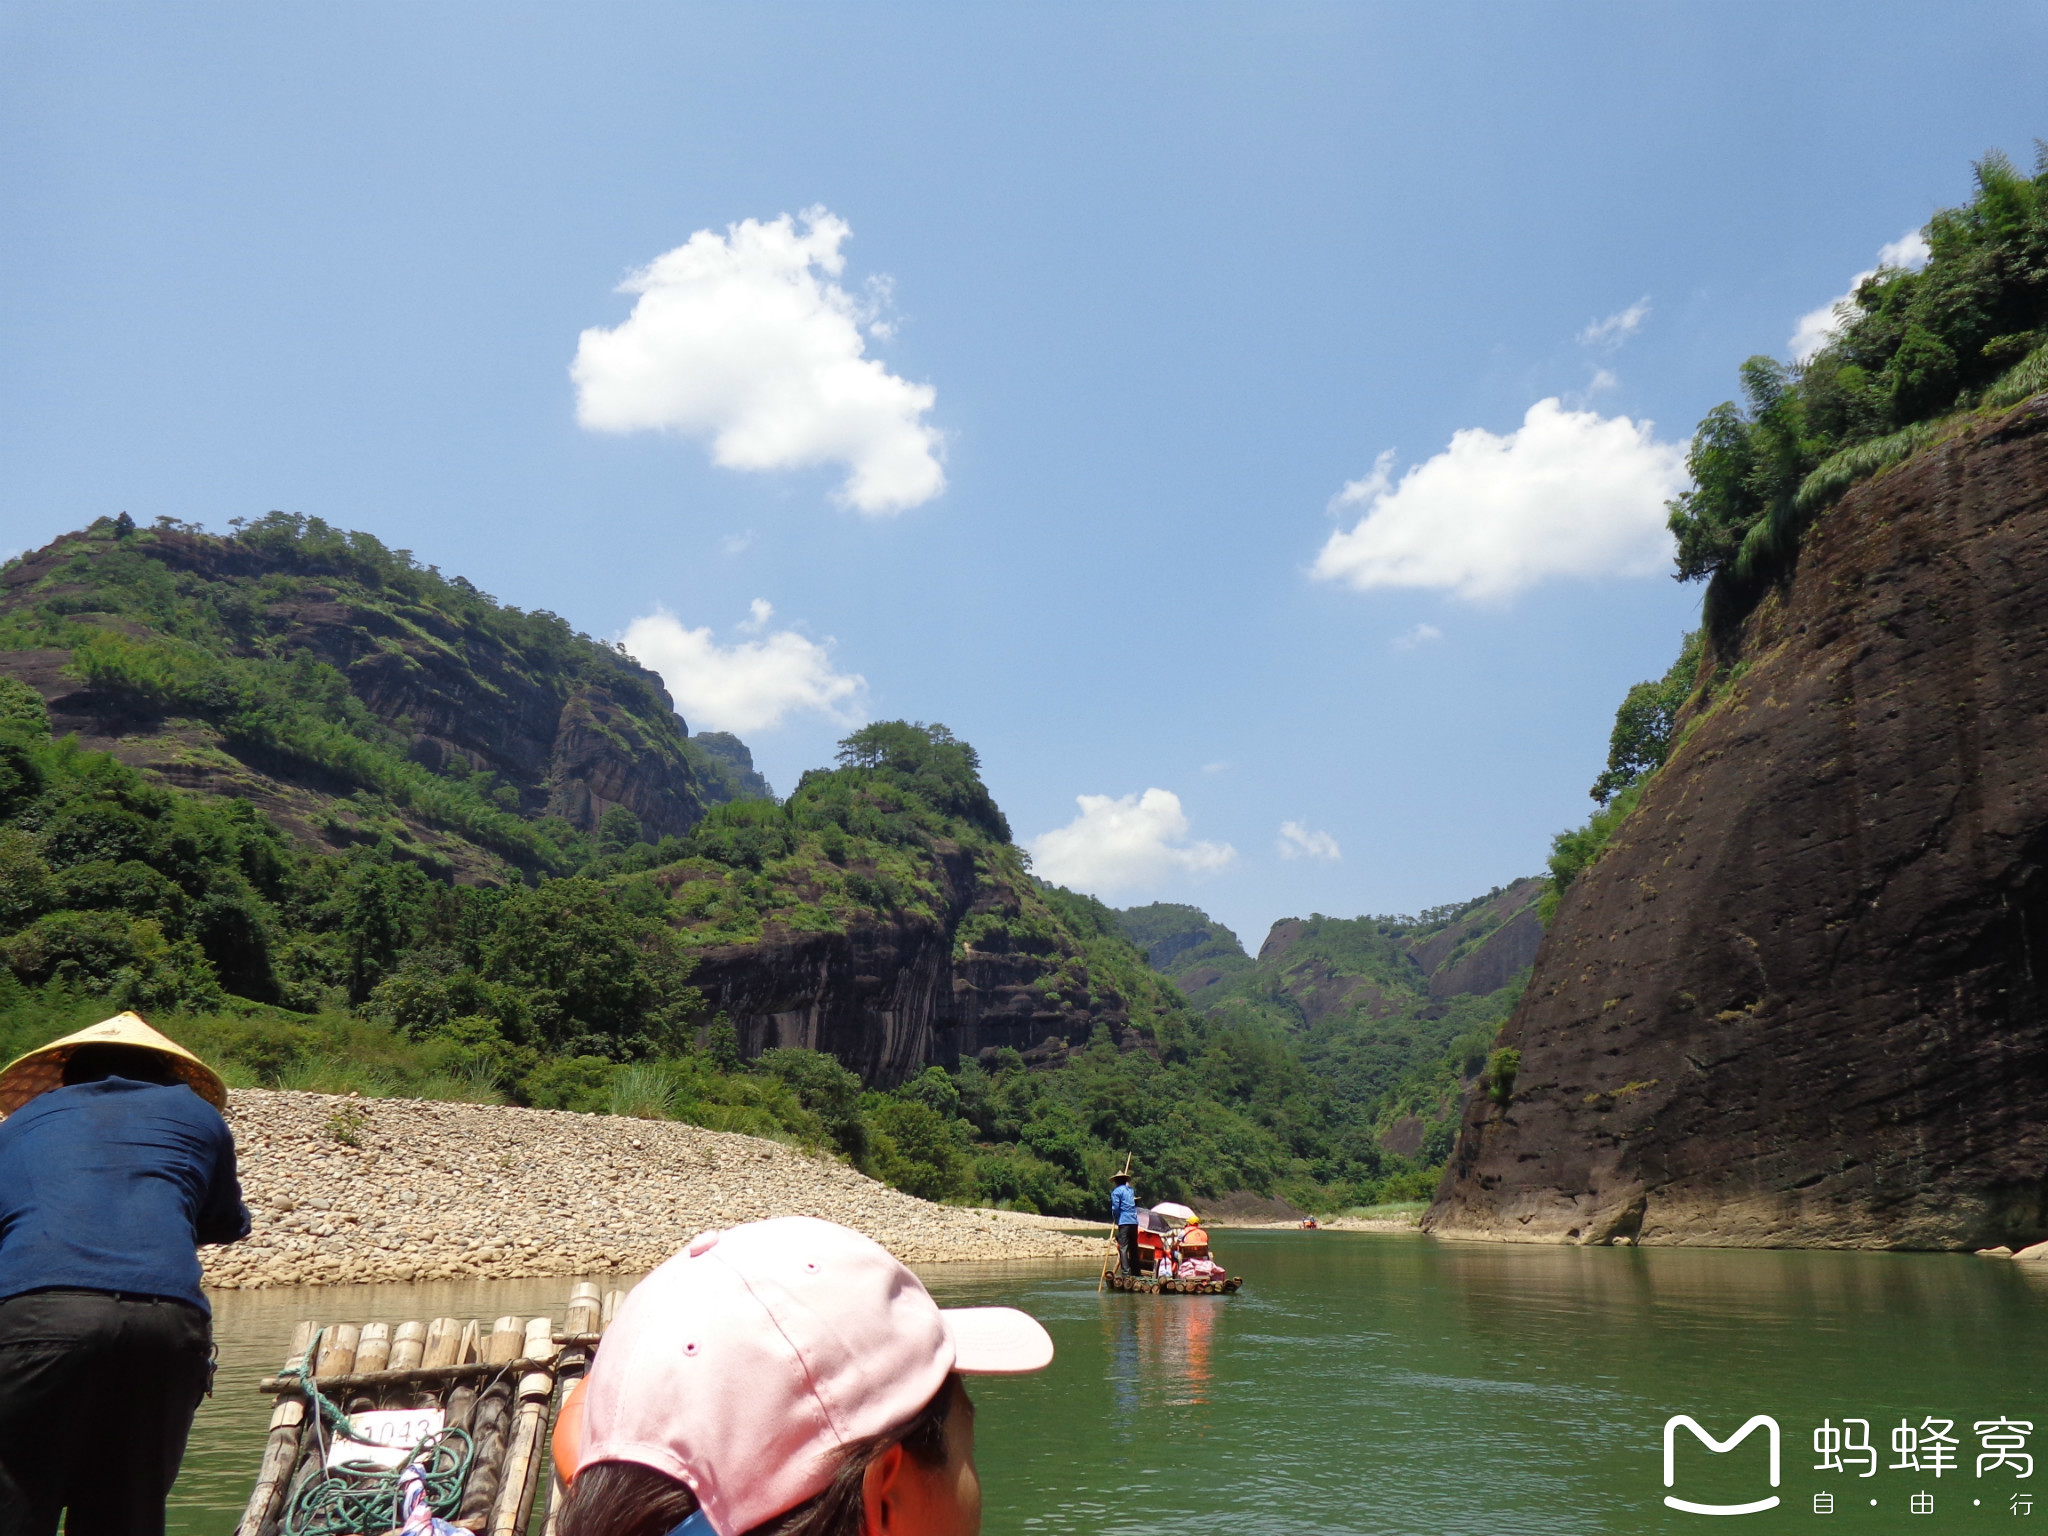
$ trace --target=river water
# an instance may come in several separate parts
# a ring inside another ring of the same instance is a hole
[[[1665,1507],[1665,1496],[1722,1505],[1780,1499],[1733,1530],[2008,1531],[2014,1518],[2048,1518],[2048,1473],[2021,1479],[2019,1457],[2047,1451],[2048,1289],[2027,1266],[1957,1255],[1525,1247],[1441,1243],[1414,1235],[1222,1231],[1217,1257],[1247,1279],[1243,1293],[1223,1298],[1098,1295],[1094,1276],[1052,1266],[935,1267],[923,1275],[941,1304],[1015,1304],[1034,1312],[1054,1335],[1059,1358],[1041,1377],[975,1382],[988,1536],[1185,1530],[1209,1533],[1633,1533],[1725,1528],[1723,1523]],[[251,1388],[283,1358],[293,1322],[561,1313],[569,1282],[553,1281],[227,1293],[216,1298],[222,1361],[219,1392],[202,1412],[172,1510],[173,1532],[221,1536],[231,1531],[259,1459],[268,1403]],[[1662,1480],[1665,1421],[1684,1413],[1723,1442],[1755,1414],[1769,1415],[1781,1429],[1780,1485],[1770,1486],[1765,1426],[1722,1455],[1679,1428],[1672,1488]],[[1867,1420],[1875,1471],[1815,1451],[1815,1435]],[[2018,1451],[2003,1420],[2040,1426]],[[1909,1447],[1894,1447],[1902,1420],[1914,1433]]]

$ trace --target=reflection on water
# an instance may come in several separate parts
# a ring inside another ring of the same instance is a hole
[[[1183,1523],[1259,1534],[1682,1532],[1701,1521],[1663,1508],[1660,1429],[1668,1416],[1687,1412],[1723,1436],[1754,1412],[1772,1413],[1784,1426],[1782,1507],[1739,1522],[1745,1532],[1805,1526],[1822,1491],[1860,1532],[1954,1530],[2010,1514],[2011,1487],[1954,1473],[1928,1486],[1936,1518],[1913,1521],[1907,1499],[1921,1488],[1909,1471],[1835,1480],[1812,1469],[1811,1434],[1824,1418],[1867,1417],[1881,1447],[1900,1418],[1951,1417],[1966,1439],[1972,1422],[2002,1414],[2039,1423],[2048,1450],[2048,1297],[2028,1267],[1964,1256],[1491,1246],[1394,1235],[1278,1232],[1219,1234],[1223,1260],[1247,1282],[1236,1297],[1099,1294],[1093,1273],[1051,1266],[935,1267],[924,1276],[944,1305],[1007,1303],[1027,1307],[1053,1331],[1059,1358],[1043,1376],[976,1381],[988,1536],[1123,1536]],[[221,1298],[222,1394],[206,1411],[172,1528],[200,1536],[226,1536],[259,1457],[266,1404],[247,1385],[279,1363],[298,1315],[344,1320],[561,1311],[569,1281],[230,1295]],[[1689,1450],[1687,1491],[1736,1498],[1762,1466]]]
[[[1161,1295],[1152,1306],[1107,1308],[1102,1320],[1117,1403],[1119,1428],[1128,1428],[1145,1406],[1199,1406],[1209,1402],[1211,1337],[1220,1307],[1228,1304],[1226,1297]]]

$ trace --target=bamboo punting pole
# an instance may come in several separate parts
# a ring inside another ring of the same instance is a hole
[[[483,1347],[483,1360],[492,1364],[506,1364],[519,1356],[524,1330],[522,1320],[513,1316],[504,1316],[497,1319]]]
[[[512,1383],[499,1379],[484,1390],[478,1399],[472,1427],[473,1448],[472,1470],[455,1522],[475,1532],[484,1532],[496,1504],[512,1411]]]
[[[426,1368],[444,1367],[456,1363],[461,1340],[462,1325],[458,1319],[444,1317],[435,1319],[428,1325],[425,1350],[421,1363]]]
[[[267,1524],[273,1524],[297,1456],[306,1404],[295,1398],[278,1401],[272,1412],[266,1446],[256,1482],[235,1536],[260,1536]],[[298,1362],[317,1331],[317,1325],[308,1319],[297,1324],[286,1363],[288,1367]]]
[[[375,1374],[388,1369],[391,1350],[391,1326],[387,1323],[366,1323],[361,1329],[354,1367],[355,1373],[364,1375]]]
[[[456,1386],[448,1393],[444,1407],[446,1427],[468,1431],[471,1427],[478,1395],[475,1385],[465,1382]]]
[[[543,1368],[522,1375],[518,1389],[519,1405],[509,1442],[506,1466],[487,1536],[510,1536],[526,1528],[530,1515],[539,1453],[546,1431],[555,1379],[551,1371]],[[555,1351],[552,1320],[543,1316],[529,1321],[525,1331],[525,1354],[530,1358],[552,1357]]]
[[[394,1370],[408,1370],[418,1367],[423,1359],[426,1330],[426,1324],[415,1320],[402,1323],[394,1330],[388,1368]]]
[[[337,1324],[328,1329],[322,1341],[315,1370],[316,1377],[322,1378],[346,1376],[354,1372],[361,1331],[361,1326],[353,1324]]]
[[[597,1284],[581,1281],[573,1287],[564,1326],[566,1337],[557,1341],[564,1344],[557,1370],[558,1402],[565,1402],[568,1394],[588,1370],[591,1346],[602,1322],[602,1301]],[[545,1477],[547,1487],[542,1536],[555,1536],[564,1488],[551,1460]]]
[[[317,1435],[307,1434],[302,1437],[296,1466],[277,1508],[265,1525],[265,1536],[277,1536],[283,1525],[285,1515],[297,1500],[305,1487],[323,1472],[322,1460],[319,1453],[320,1439]]]
[[[603,1320],[603,1310],[599,1287],[591,1282],[579,1282],[572,1289],[563,1330],[569,1336],[596,1334]]]
[[[358,1388],[371,1389],[419,1384],[436,1384],[442,1386],[504,1374],[513,1375],[549,1363],[553,1350],[537,1360],[520,1354],[520,1342],[515,1338],[513,1358],[500,1362],[479,1361],[433,1368],[421,1367],[402,1371],[388,1370],[370,1375],[356,1374],[345,1377],[319,1378],[319,1384],[331,1397],[335,1391]],[[257,1385],[257,1391],[272,1395],[298,1390],[296,1377],[279,1375],[262,1379]]]

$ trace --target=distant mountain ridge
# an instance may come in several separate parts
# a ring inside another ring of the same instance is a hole
[[[1548,883],[1528,877],[1475,898],[1411,917],[1287,918],[1273,924],[1256,957],[1248,956],[1234,933],[1192,905],[1157,903],[1116,913],[1124,935],[1212,1021],[1249,1023],[1279,1034],[1340,1098],[1362,1109],[1382,1149],[1435,1167],[1445,1161],[1463,1103],[1485,1068],[1494,1032],[1518,998],[1544,933],[1538,907]]]

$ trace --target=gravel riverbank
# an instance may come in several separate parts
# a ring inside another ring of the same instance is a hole
[[[1099,1258],[1100,1240],[1073,1236],[1044,1218],[936,1205],[904,1195],[830,1159],[812,1159],[777,1143],[667,1122],[495,1106],[236,1089],[228,1108],[255,1230],[244,1243],[202,1250],[206,1283],[222,1288],[645,1272],[704,1230],[778,1215],[811,1214],[855,1227],[913,1263]]]

